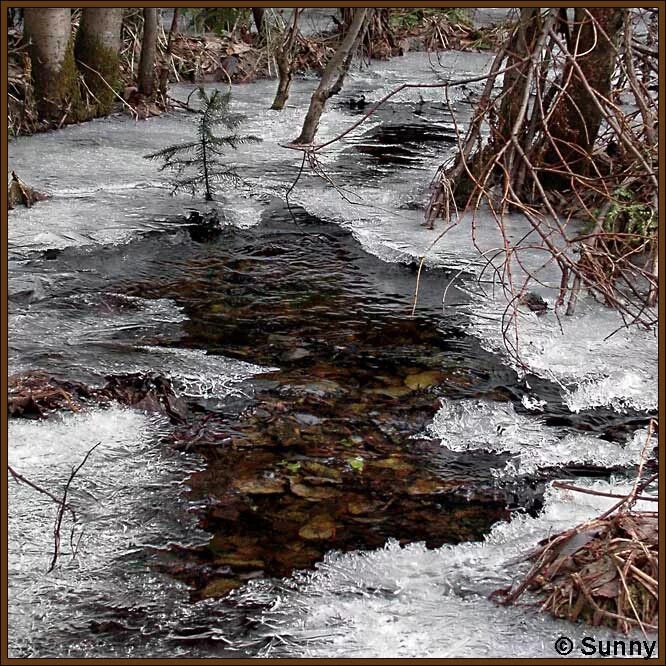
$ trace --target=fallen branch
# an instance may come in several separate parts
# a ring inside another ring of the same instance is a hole
[[[51,563],[47,573],[50,573],[54,568],[60,553],[60,533],[64,512],[67,505],[66,502],[68,492],[72,482],[78,473],[85,464],[92,453],[102,443],[98,441],[86,454],[81,462],[77,467],[73,468],[64,489],[63,495],[60,501],[60,507],[56,519],[54,527],[54,551]]]

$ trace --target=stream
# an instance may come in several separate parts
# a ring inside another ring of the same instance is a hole
[[[577,641],[592,630],[539,614],[532,604],[501,608],[487,597],[528,570],[514,560],[544,537],[598,514],[613,500],[555,489],[550,482],[562,478],[606,493],[630,488],[657,404],[657,345],[654,333],[618,329],[618,318],[588,297],[567,322],[524,309],[520,323],[526,373],[505,353],[498,329],[506,302],[501,290],[480,289],[478,256],[465,219],[436,244],[441,230],[420,227],[428,181],[456,143],[455,129],[468,123],[478,86],[451,89],[446,104],[437,90],[403,92],[322,156],[327,180],[305,172],[284,200],[301,167],[299,156],[281,146],[294,138],[316,80],[299,78],[283,113],[268,110],[275,82],[260,81],[233,88],[233,108],[247,116],[242,131],[265,139],[231,155],[244,182],[211,204],[172,195],[163,175],[143,155],[190,136],[196,117],[180,110],[138,123],[120,115],[11,142],[8,168],[51,198],[9,217],[9,374],[37,372],[99,388],[110,382],[164,378],[186,410],[184,418],[112,402],[52,413],[46,420],[10,419],[8,463],[31,481],[60,494],[71,472],[96,445],[68,492],[77,520],[65,513],[59,559],[51,572],[55,505],[33,489],[9,478],[9,648],[11,657],[553,657],[553,642],[563,634]],[[359,116],[347,100],[362,93],[373,101],[403,82],[478,75],[489,67],[489,55],[451,51],[436,57],[418,53],[357,68],[322,117],[320,139],[333,138]],[[477,245],[482,252],[496,246],[499,234],[481,210]],[[559,281],[537,250],[524,260],[549,285]],[[193,221],[213,210],[225,224],[213,231]],[[525,222],[516,216],[506,223],[516,236],[525,234]],[[426,257],[412,316],[419,257]],[[182,84],[172,94],[185,100],[193,87]],[[597,640],[616,638],[610,630],[594,629]]]

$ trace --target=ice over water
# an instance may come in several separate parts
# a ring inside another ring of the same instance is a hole
[[[167,427],[161,419],[118,408],[66,416],[54,423],[10,423],[10,464],[40,484],[61,488],[71,470],[94,444],[101,442],[84,468],[72,499],[82,517],[75,548],[66,543],[57,569],[46,575],[52,548],[53,504],[28,487],[10,482],[10,648],[13,656],[154,656],[206,656],[206,649],[165,643],[163,630],[171,622],[185,625],[200,612],[186,604],[186,592],[179,584],[150,570],[141,553],[145,546],[206,541],[188,516],[182,493],[184,479],[200,462],[160,447],[159,437]],[[400,547],[395,541],[372,553],[329,554],[317,570],[285,581],[252,583],[234,595],[250,616],[254,601],[270,608],[260,613],[257,631],[236,643],[240,653],[287,656],[356,657],[490,657],[553,656],[552,643],[562,633],[577,641],[588,631],[536,614],[529,608],[500,608],[485,598],[489,592],[512,582],[521,569],[512,563],[528,544],[592,516],[607,505],[603,499],[549,489],[543,511],[536,519],[517,513],[510,522],[496,525],[485,541],[427,550],[421,543]],[[29,184],[52,195],[49,201],[11,212],[8,228],[10,271],[43,250],[128,243],[141,234],[174,226],[174,217],[198,205],[183,197],[170,197],[167,183],[143,155],[181,139],[194,121],[190,115],[174,112],[139,123],[118,116],[14,141],[9,145],[9,165]],[[503,294],[487,285],[481,292],[475,280],[482,266],[470,239],[470,221],[464,218],[441,239],[441,226],[429,231],[420,226],[427,184],[446,154],[426,150],[413,168],[393,170],[379,166],[375,175],[359,169],[352,145],[380,123],[373,118],[322,154],[323,166],[345,196],[320,179],[305,175],[289,198],[309,212],[349,228],[365,249],[386,261],[411,263],[425,256],[425,266],[451,268],[452,277],[442,278],[442,295],[450,278],[469,290],[469,302],[460,307],[443,302],[443,316],[464,314],[470,331],[511,364],[498,329],[507,301]],[[69,320],[66,309],[53,314],[46,301],[15,309],[10,316],[12,370],[30,368],[35,360],[98,375],[156,369],[174,379],[177,389],[187,396],[225,396],[239,381],[263,369],[198,352],[132,344],[134,332],[145,333],[148,320],[155,317],[160,328],[179,327],[185,316],[168,300],[146,304],[144,309],[105,320],[93,317]],[[657,408],[657,350],[656,335],[624,328],[615,314],[587,297],[573,318],[519,311],[520,360],[533,372],[559,384],[564,404],[573,412],[606,405],[616,410]],[[509,404],[474,401],[444,401],[429,430],[430,436],[457,452],[477,448],[510,454],[510,462],[496,471],[502,479],[568,463],[633,464],[647,436],[641,429],[625,444],[551,429],[540,420],[538,399],[526,399],[532,415],[517,414]],[[284,147],[295,135],[315,80],[296,81],[288,107],[280,114],[266,108],[274,83],[261,81],[234,89],[234,106],[249,117],[243,131],[264,136],[264,143],[245,147],[234,156],[246,184],[216,204],[231,224],[247,228],[259,222],[266,198],[283,195],[298,173],[301,157]],[[446,53],[438,66],[421,53],[352,73],[346,90],[375,100],[390,90],[385,82],[436,81],[439,65],[461,77],[481,73],[488,65],[487,55]],[[71,643],[71,630],[111,608],[126,607],[130,623],[141,625],[149,615],[153,626],[121,646],[93,640],[86,629],[83,642]],[[350,125],[349,113],[332,103],[322,119],[320,139],[331,139]],[[86,357],[84,351],[91,340],[102,348],[123,329],[127,353]],[[495,222],[479,213],[477,241],[482,252],[498,246]],[[41,337],[44,355],[31,358],[20,342],[22,335]],[[623,479],[587,482],[600,490],[622,491]],[[543,272],[544,298],[552,305],[555,276]],[[395,100],[407,106],[418,98],[417,91],[404,91]],[[511,233],[520,234],[525,223],[512,217],[506,221]],[[452,88],[452,99],[464,125],[466,109]],[[524,257],[530,266],[540,267],[542,255]],[[422,91],[424,99],[437,101],[438,91]],[[192,87],[181,86],[173,93],[185,98]]]
[[[625,466],[630,467],[638,461],[648,438],[648,429],[637,429],[627,443],[615,442],[579,432],[566,432],[544,425],[542,418],[535,414],[524,415],[516,413],[511,403],[498,403],[482,400],[455,400],[442,399],[440,408],[427,430],[432,437],[439,440],[442,446],[454,451],[484,450],[497,453],[510,453],[512,458],[502,467],[497,469],[498,476],[505,478],[518,474],[533,474],[543,468],[556,468],[569,463],[593,464],[604,467]],[[656,446],[656,437],[651,433],[650,447]]]
[[[149,568],[144,548],[164,546],[170,542],[186,544],[206,543],[207,535],[196,528],[193,518],[187,514],[182,481],[202,464],[196,458],[162,448],[158,440],[169,430],[163,418],[117,407],[69,415],[44,422],[11,421],[9,427],[9,463],[15,471],[60,496],[73,468],[77,467],[94,445],[99,444],[75,478],[68,500],[78,516],[74,526],[70,512],[65,512],[61,532],[60,556],[53,571],[48,573],[54,550],[54,524],[58,510],[53,501],[26,485],[9,479],[9,599],[10,655],[14,657],[87,656],[87,651],[102,649],[87,630],[92,617],[102,620],[124,607],[128,625],[141,622],[146,611],[154,615],[156,623],[164,622],[186,592]],[[123,655],[143,647],[140,633],[126,646],[108,647],[105,653]]]

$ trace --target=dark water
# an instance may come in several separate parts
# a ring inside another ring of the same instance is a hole
[[[180,344],[280,368],[253,381],[252,402],[236,416],[226,408],[201,412],[173,435],[173,444],[203,453],[208,469],[190,479],[195,501],[208,500],[200,515],[203,527],[215,535],[209,547],[167,568],[197,588],[196,596],[216,596],[254,576],[288,576],[295,569],[311,567],[329,549],[377,548],[391,536],[405,542],[424,541],[430,546],[480,538],[495,521],[507,518],[511,498],[491,482],[490,467],[496,456],[452,456],[446,475],[429,468],[429,439],[419,437],[439,407],[439,395],[508,397],[505,386],[516,379],[455,326],[456,316],[441,317],[441,272],[425,276],[416,317],[410,317],[414,270],[405,266],[388,266],[360,250],[349,233],[296,211],[294,218],[281,208],[267,215],[266,223],[249,233],[228,229],[206,246],[181,248],[181,262],[159,261],[169,268],[125,289],[128,294],[145,298],[170,298],[183,307],[188,317]],[[535,498],[526,492],[521,499],[533,507]]]

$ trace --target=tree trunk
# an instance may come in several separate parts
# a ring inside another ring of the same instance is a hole
[[[516,30],[513,35],[508,51],[506,67],[516,66],[516,69],[509,70],[504,75],[502,91],[503,99],[500,108],[498,133],[502,142],[510,139],[512,130],[522,105],[525,86],[528,80],[529,72],[532,68],[532,63],[529,57],[534,49],[543,25],[539,9],[533,8],[521,8],[519,22]]]
[[[74,60],[71,36],[71,8],[25,8],[24,25],[30,44],[32,75],[39,119],[50,123],[59,122],[65,117],[74,121],[79,120],[81,109],[77,69]]]
[[[615,65],[617,39],[623,24],[626,10],[621,8],[576,8],[574,28],[571,40],[571,51],[577,50],[576,60],[581,72],[570,61],[561,80],[569,81],[553,114],[549,127],[554,145],[545,155],[544,164],[558,168],[564,163],[572,166],[590,151],[598,134],[602,119],[602,114],[587,86],[604,97],[610,97],[612,75]],[[587,85],[582,82],[581,73]]]
[[[159,81],[159,93],[166,99],[168,84],[169,72],[171,64],[171,57],[174,37],[178,29],[179,13],[179,8],[174,8],[172,18],[171,24],[167,39],[167,45],[165,51],[163,62],[160,68]]]
[[[276,110],[282,110],[289,96],[290,87],[293,73],[292,69],[294,56],[293,47],[294,41],[299,28],[297,26],[299,14],[302,10],[295,7],[291,25],[282,42],[276,55],[276,61],[278,69],[279,80],[278,87],[271,109]]]
[[[94,116],[102,116],[110,113],[120,81],[120,66],[119,53],[121,40],[122,8],[83,8],[81,21],[77,35],[75,50],[75,54],[87,86],[95,98]]]
[[[312,144],[318,128],[319,122],[327,100],[341,90],[345,76],[348,70],[356,47],[362,35],[362,30],[368,10],[367,8],[354,9],[354,17],[345,37],[326,67],[317,89],[313,94],[300,136],[293,142],[297,144]]]
[[[138,86],[139,92],[149,98],[153,95],[155,85],[155,63],[157,47],[158,12],[157,8],[149,8],[147,7],[143,9],[144,24],[139,67]]]
[[[264,22],[265,8],[252,8],[252,13],[255,25],[260,38],[263,38],[265,33],[264,26]]]

